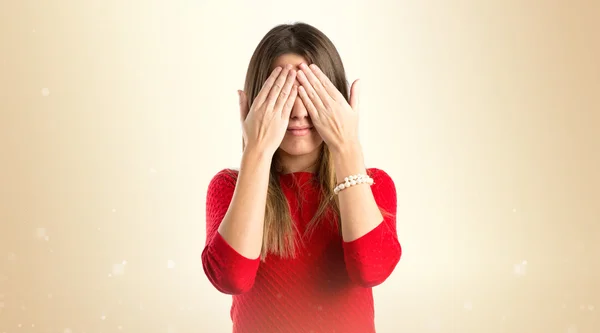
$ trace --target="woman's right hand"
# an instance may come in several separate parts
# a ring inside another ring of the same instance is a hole
[[[238,91],[240,99],[240,113],[242,124],[244,145],[246,150],[250,147],[272,156],[276,151],[280,145],[286,133],[290,115],[293,106],[297,95],[297,87],[295,83],[296,72],[290,64],[283,68],[279,67],[275,68],[250,106],[246,94],[242,90]]]

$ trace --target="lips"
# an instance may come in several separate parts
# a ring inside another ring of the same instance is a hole
[[[312,127],[291,127],[287,130],[291,135],[296,136],[303,136],[309,134],[311,131]]]

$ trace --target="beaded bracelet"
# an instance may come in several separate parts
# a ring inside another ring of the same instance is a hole
[[[334,194],[337,194],[336,195],[341,191],[349,187],[360,184],[365,184],[372,185],[374,182],[372,178],[367,175],[363,174],[359,174],[355,175],[352,175],[344,178],[344,182],[337,185],[334,189]]]

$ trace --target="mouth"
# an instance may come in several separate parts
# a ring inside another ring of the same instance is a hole
[[[303,128],[291,128],[287,129],[287,132],[295,136],[303,136],[309,134],[312,130],[313,127],[305,127]]]

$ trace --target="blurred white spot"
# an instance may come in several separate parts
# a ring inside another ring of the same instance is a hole
[[[122,326],[118,326],[118,329],[121,330],[123,329]]]
[[[103,314],[101,317],[101,320],[105,320],[106,318],[105,314],[104,316]]]
[[[167,262],[167,268],[169,269],[173,269],[175,266],[175,262],[173,260],[169,259]]]
[[[63,332],[64,333],[72,333],[72,330],[69,328],[65,328]]]
[[[117,211],[116,210],[114,207],[112,210],[113,213]]]
[[[469,301],[468,301],[464,303],[464,308],[469,311],[471,311],[473,306],[472,307],[472,303]]]
[[[15,261],[17,256],[16,255],[15,253],[8,253],[7,258],[10,261]]]
[[[126,265],[127,263],[126,259],[125,261],[124,259],[122,262],[122,265]]]
[[[567,305],[566,304],[562,304],[562,308],[565,309],[566,309]]]
[[[45,97],[49,96],[50,92],[48,88],[43,88],[41,91],[41,95]]]
[[[99,232],[101,230],[99,226],[97,229]]]
[[[567,329],[567,333],[577,333],[578,331],[577,327],[574,325],[570,325]]]
[[[526,262],[525,260],[518,264],[515,264],[514,267],[514,274],[518,275],[519,276],[524,276],[526,273],[527,260]]]
[[[515,213],[516,213],[517,209],[515,208],[514,207],[512,211]]]
[[[120,264],[114,264],[113,267],[112,274],[116,276],[116,275],[120,275],[124,274],[125,266],[126,265],[122,263]]]
[[[588,309],[589,311],[593,311],[595,309],[594,305],[590,305],[592,304],[588,305]]]
[[[32,32],[35,33],[36,31],[36,29],[33,29]]]
[[[581,311],[585,310],[586,306],[584,305],[580,305],[580,310],[583,310]]]
[[[21,305],[21,310],[24,311],[26,310],[26,307],[23,305]]]
[[[151,168],[148,170],[148,174],[153,174],[157,173],[157,170],[153,168]]]
[[[22,328],[22,324],[21,324],[16,325],[20,328],[21,326]]]
[[[48,297],[50,299],[54,296],[52,294],[48,294],[47,298]]]
[[[30,325],[33,327],[35,327],[35,324]]]
[[[3,308],[5,307],[3,306],[5,306],[3,302],[0,302],[0,309]]]

